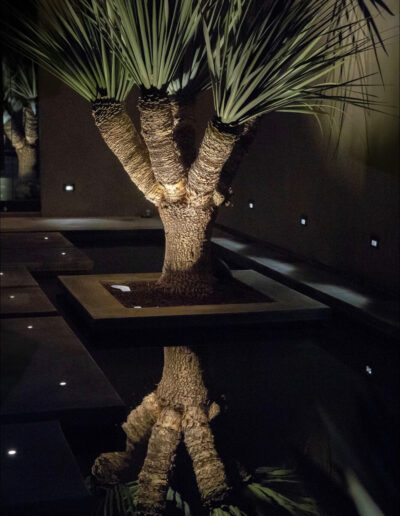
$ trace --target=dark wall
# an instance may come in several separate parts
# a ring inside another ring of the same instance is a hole
[[[69,217],[92,216],[126,216],[139,215],[147,208],[152,206],[137,189],[123,169],[119,162],[104,143],[92,119],[90,104],[50,75],[42,71],[39,80],[40,115],[40,147],[42,215],[55,217],[60,216]],[[72,193],[63,192],[64,183],[75,183],[76,190]],[[133,94],[128,103],[128,110],[134,112],[135,99]]]
[[[356,275],[370,284],[390,289],[399,284],[399,186],[398,175],[369,167],[352,159],[337,161],[323,151],[322,142],[311,120],[277,114],[266,118],[261,122],[257,136],[241,166],[233,186],[234,192],[233,207],[221,208],[218,221],[226,226],[345,272]],[[380,239],[379,249],[372,248],[369,241],[373,235]],[[299,219],[305,215],[308,220],[307,226],[302,226]],[[249,200],[253,201],[255,208],[249,209]]]

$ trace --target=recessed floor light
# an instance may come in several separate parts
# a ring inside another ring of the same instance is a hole
[[[13,449],[11,449],[7,451],[7,454],[11,456],[15,455],[17,454],[17,450]]]
[[[64,381],[62,381],[58,384],[61,386],[65,386],[68,384]]]
[[[14,295],[10,295],[9,297],[10,299],[14,299],[16,297]]]
[[[370,246],[374,248],[378,248],[379,246],[379,239],[375,237],[371,237],[370,242]]]
[[[27,329],[33,329],[33,325],[29,325],[28,324]]]
[[[62,252],[61,255],[66,255],[66,252]]]
[[[308,222],[308,221],[307,217],[301,217],[300,220],[300,224],[303,226],[307,226]]]

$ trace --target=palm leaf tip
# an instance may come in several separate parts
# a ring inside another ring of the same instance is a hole
[[[347,10],[353,5],[354,0],[344,0],[340,2],[326,2],[321,0],[293,2],[289,0],[275,1],[255,11],[257,3],[249,0],[246,10],[240,9],[242,2],[231,1],[225,16],[218,22],[216,30],[212,31],[203,23],[209,68],[216,112],[222,122],[243,124],[252,118],[274,111],[301,112],[315,115],[317,111],[313,106],[319,101],[346,102],[367,109],[372,108],[371,97],[367,93],[367,86],[361,73],[359,80],[364,86],[358,91],[351,87],[347,77],[340,77],[331,82],[329,78],[334,71],[342,68],[343,64],[376,47],[376,43],[364,30],[371,21],[363,18],[362,13],[345,22]],[[339,22],[332,25],[333,18]]]
[[[5,26],[8,36],[8,44],[13,47],[20,53],[30,58],[73,89],[86,100],[93,101],[105,92],[108,97],[121,101],[125,99],[133,85],[133,81],[126,69],[118,59],[110,45],[109,37],[102,29],[104,24],[101,19],[109,0],[64,0],[60,2],[49,2],[45,0],[30,0],[29,5],[34,8],[35,15],[20,14],[10,5],[11,19]]]
[[[114,50],[137,84],[146,90],[152,89],[165,90],[176,77],[185,55],[187,48],[197,33],[200,20],[200,3],[195,0],[143,0],[132,1],[128,0],[109,0],[109,4],[113,14],[107,23],[107,30],[111,36]]]

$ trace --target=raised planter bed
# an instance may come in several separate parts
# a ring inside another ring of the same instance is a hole
[[[150,282],[158,279],[160,273],[132,274],[116,274],[65,276],[58,276],[67,296],[80,311],[94,330],[112,329],[116,330],[152,326],[178,327],[186,325],[239,324],[254,322],[278,322],[319,320],[328,317],[329,308],[318,302],[252,270],[231,271],[234,279],[264,295],[267,299],[263,302],[255,302],[183,306],[133,307],[124,306],[103,284],[126,285],[136,282]]]

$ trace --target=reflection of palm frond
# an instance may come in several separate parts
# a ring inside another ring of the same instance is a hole
[[[253,482],[247,485],[246,489],[250,497],[253,497],[254,501],[267,512],[268,508],[279,507],[287,513],[293,516],[318,516],[319,512],[314,500],[304,494],[304,489],[303,485],[293,470],[280,469],[269,467],[263,467],[257,469],[253,477]]]
[[[187,47],[196,33],[200,20],[200,3],[195,0],[137,0],[133,2],[129,0],[109,0],[113,11],[113,19],[108,18],[108,26],[106,30],[110,32],[117,52],[137,84],[146,89],[155,88],[159,90],[166,88],[171,80],[173,80],[182,61]]]
[[[100,5],[107,10],[108,0],[57,0],[50,2],[46,0],[32,0],[33,5],[37,8],[39,21],[20,13],[15,13],[15,21],[7,26],[9,44],[15,46],[19,51],[33,60],[68,85],[86,99],[92,101],[101,96],[105,96],[118,100],[124,100],[132,87],[133,82],[125,68],[121,64],[115,53],[111,51],[107,43],[109,39],[97,27],[95,21]]]
[[[28,105],[37,98],[37,81],[35,64],[31,61],[29,61],[20,57],[14,57],[8,56],[8,59],[4,57],[2,62],[3,70],[3,89],[4,99],[7,104],[13,104],[19,101],[24,105]]]
[[[101,487],[99,491],[103,491],[104,498],[98,509],[98,516],[140,516],[135,504],[138,492],[138,481],[131,481],[133,482],[124,483]],[[165,515],[169,514],[174,515],[191,516],[191,512],[188,503],[184,501],[179,493],[171,488],[169,488],[167,494]]]
[[[373,96],[363,88],[366,78],[328,80],[329,75],[336,69],[375,46],[368,34],[360,34],[358,29],[369,26],[360,14],[353,22],[332,25],[332,19],[343,17],[353,0],[343,0],[340,5],[324,0],[275,1],[267,7],[258,6],[258,13],[250,8],[242,14],[235,9],[233,0],[226,16],[222,17],[214,33],[204,27],[214,100],[217,114],[224,123],[243,123],[252,118],[273,111],[295,112],[316,115],[331,111],[331,101],[342,102],[373,110],[378,105]]]
[[[209,516],[260,516],[264,515],[277,516],[319,516],[320,513],[314,500],[305,494],[303,484],[293,470],[273,468],[274,467],[261,467],[256,470],[254,474],[247,479],[247,483],[235,496],[235,505],[223,505],[211,511]]]

